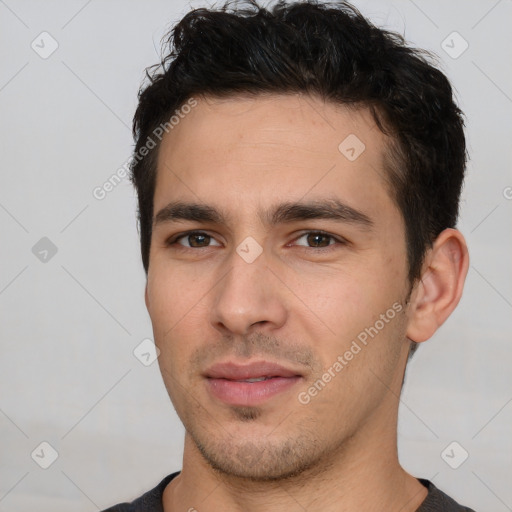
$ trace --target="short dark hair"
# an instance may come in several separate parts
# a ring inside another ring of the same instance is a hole
[[[466,148],[462,113],[454,102],[451,86],[446,76],[431,63],[435,59],[429,52],[408,47],[402,35],[375,27],[348,2],[320,2],[313,0],[288,3],[279,0],[272,8],[259,6],[256,0],[247,0],[233,4],[229,1],[218,9],[196,9],[188,13],[171,31],[165,40],[169,50],[160,63],[145,69],[149,84],[139,90],[139,102],[133,121],[133,132],[136,144],[130,175],[138,194],[138,215],[143,266],[148,273],[158,146],[141,159],[140,152],[157,127],[166,123],[174,112],[195,96],[227,97],[239,95],[306,93],[337,104],[369,108],[380,130],[389,137],[385,168],[390,192],[404,219],[409,279],[411,283],[420,277],[425,253],[442,230],[456,225],[466,162]]]

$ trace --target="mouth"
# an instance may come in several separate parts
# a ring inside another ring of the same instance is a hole
[[[261,361],[243,365],[232,362],[220,363],[213,366],[206,371],[204,375],[209,393],[214,397],[227,404],[238,406],[252,406],[260,404],[279,394],[283,393],[298,383],[303,378],[300,373],[277,364],[266,361]]]

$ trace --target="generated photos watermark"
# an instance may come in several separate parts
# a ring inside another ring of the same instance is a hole
[[[134,160],[138,162],[148,155],[150,151],[158,145],[156,139],[160,142],[165,134],[169,133],[173,129],[187,116],[198,103],[196,99],[192,97],[184,104],[164,123],[162,123],[152,131],[152,135],[148,136],[145,143],[132,155],[126,160],[124,164],[120,167],[100,186],[96,186],[92,192],[94,198],[101,201],[121,183],[129,174],[130,168]]]
[[[385,313],[381,314],[374,324],[362,330],[352,342],[348,350],[345,351],[343,355],[339,355],[334,363],[305,391],[298,393],[298,400],[301,404],[306,405],[325,388],[327,384],[333,380],[365,346],[367,346],[369,341],[379,334],[392,319],[403,310],[403,305],[396,301]]]

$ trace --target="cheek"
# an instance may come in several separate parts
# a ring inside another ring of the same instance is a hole
[[[155,328],[166,327],[168,329],[185,317],[193,313],[195,307],[200,304],[202,298],[210,287],[205,273],[191,272],[190,268],[184,269],[177,265],[173,265],[160,261],[162,258],[156,258],[151,263],[148,278],[148,293],[149,305],[148,310]]]
[[[354,421],[376,407],[386,394],[391,386],[398,367],[401,343],[405,334],[403,314],[396,311],[392,304],[382,308],[367,304],[365,308],[347,310],[341,313],[335,326],[336,334],[320,341],[315,349],[323,365],[322,374],[313,375],[305,392],[311,391],[317,395],[314,400],[315,407],[327,409],[325,415],[340,417],[353,414]],[[318,378],[326,384],[322,391],[317,393],[311,387],[318,387]]]
[[[148,311],[152,324],[155,343],[160,351],[159,361],[161,368],[172,375],[175,374],[175,368],[179,368],[176,363],[181,360],[180,349],[185,344],[177,342],[185,324],[189,321],[194,312],[193,305],[197,303],[196,293],[188,287],[183,275],[177,272],[165,272],[155,265],[148,274]]]
[[[400,273],[383,264],[386,258],[380,256],[361,261],[359,266],[354,266],[349,269],[338,269],[329,272],[301,273],[301,278],[295,280],[293,288],[300,300],[294,301],[294,316],[301,325],[301,329],[311,341],[312,346],[325,369],[331,367],[339,357],[347,353],[348,367],[342,371],[347,377],[350,373],[357,380],[357,372],[352,374],[353,368],[372,364],[373,359],[388,358],[389,344],[399,337],[397,333],[397,320],[399,316],[396,309],[400,307],[403,296],[402,281],[396,277]],[[359,346],[353,345],[355,341]]]
[[[372,263],[361,260],[360,264],[337,266],[330,269],[304,269],[299,273],[289,277],[290,288],[294,291],[298,300],[294,301],[295,306],[305,312],[307,318],[311,318],[335,335],[351,332],[351,328],[356,327],[366,320],[379,313],[380,304],[386,304],[385,294],[393,295],[389,290],[390,285],[383,279],[379,281],[380,270],[376,272]]]

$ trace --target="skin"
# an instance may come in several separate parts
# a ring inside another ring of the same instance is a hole
[[[338,511],[415,511],[428,494],[425,488],[399,465],[397,450],[397,422],[399,399],[411,339],[419,343],[430,338],[458,304],[469,264],[465,241],[459,230],[445,229],[427,253],[421,279],[412,286],[408,281],[404,222],[388,191],[384,167],[386,140],[365,109],[353,110],[304,95],[272,95],[255,97],[198,98],[198,104],[163,140],[159,152],[154,214],[175,200],[211,205],[226,214],[226,222],[171,221],[154,223],[145,300],[160,353],[159,363],[166,388],[186,431],[182,473],[164,489],[164,511]],[[295,386],[255,407],[231,407],[210,395],[202,373],[212,364],[230,359],[242,363],[267,359],[298,371],[303,378]],[[323,200],[334,197],[365,214],[373,223],[371,229],[360,224],[322,219],[303,220],[269,226],[257,214],[285,201]],[[307,405],[297,400],[349,347],[358,334],[371,326],[397,302],[402,308]],[[355,161],[349,161],[337,148],[349,134],[355,134],[367,147]],[[235,249],[250,235],[263,251],[251,264],[244,260]],[[212,238],[184,237],[174,242],[175,237],[189,230],[201,230]],[[327,237],[304,236],[307,231],[327,231]]]

